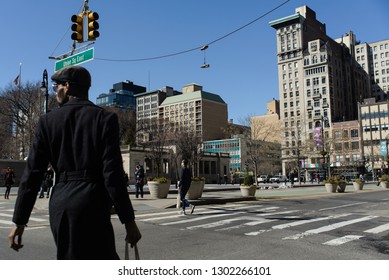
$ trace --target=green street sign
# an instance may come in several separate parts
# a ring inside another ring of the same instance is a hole
[[[88,61],[93,59],[94,57],[94,48],[92,48],[87,50],[71,56],[61,60],[55,62],[55,71],[57,71],[65,67],[75,65],[81,64]]]

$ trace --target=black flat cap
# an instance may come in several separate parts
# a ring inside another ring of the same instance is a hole
[[[51,81],[52,80],[56,82],[67,82],[75,84],[86,87],[90,87],[91,85],[91,76],[87,69],[84,68],[80,66],[70,66],[63,68],[54,73],[51,77]]]

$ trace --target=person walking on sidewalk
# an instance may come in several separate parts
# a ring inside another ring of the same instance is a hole
[[[182,209],[183,210],[179,213],[185,215],[187,215],[185,211],[186,207],[190,207],[190,214],[193,214],[195,206],[189,203],[189,202],[185,197],[190,187],[192,178],[192,172],[190,168],[188,166],[188,162],[185,158],[184,160],[182,160],[180,173],[179,190]]]
[[[12,187],[15,182],[15,174],[12,168],[8,167],[6,172],[4,176],[5,184],[6,189],[4,197],[5,199],[9,199],[9,195]]]
[[[143,198],[144,193],[143,189],[144,185],[144,179],[145,175],[143,166],[142,166],[138,164],[136,167],[135,176],[135,184],[136,194],[136,198],[138,198],[140,193],[141,198]]]
[[[115,238],[111,220],[111,210],[113,205],[121,223],[125,225],[126,235],[125,240],[134,247],[141,238],[141,234],[135,222],[134,210],[129,197],[124,180],[123,162],[120,150],[119,131],[119,124],[117,115],[93,104],[88,98],[91,81],[90,73],[84,68],[79,66],[68,66],[54,73],[51,78],[55,83],[53,87],[60,107],[41,116],[38,123],[26,165],[20,184],[13,217],[14,226],[8,235],[9,247],[17,251],[22,248],[22,236],[34,205],[47,167],[50,163],[56,175],[55,184],[51,192],[49,204],[50,226],[57,249],[57,259],[91,260],[98,259],[102,260],[119,259],[115,246]]]

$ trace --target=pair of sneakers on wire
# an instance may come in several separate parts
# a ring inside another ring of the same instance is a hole
[[[191,204],[188,206],[190,210],[190,214],[193,214],[195,207],[196,206]],[[184,208],[183,210],[179,211],[179,214],[182,215],[186,215],[186,212]]]

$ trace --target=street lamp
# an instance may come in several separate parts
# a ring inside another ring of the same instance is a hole
[[[48,74],[46,68],[43,72],[43,78],[42,83],[40,88],[42,93],[45,95],[44,110],[45,113],[49,112],[48,111],[48,100],[49,96],[48,89]]]
[[[325,118],[322,114],[321,119],[321,126],[322,144],[322,149],[320,153],[322,155],[323,159],[323,169],[325,173],[324,175],[324,179],[326,179],[327,175],[325,170],[326,160],[326,156],[328,153],[325,149],[324,144],[325,146],[324,139],[324,127],[325,123],[324,122],[328,120],[326,116]]]

